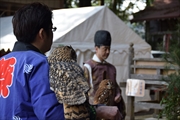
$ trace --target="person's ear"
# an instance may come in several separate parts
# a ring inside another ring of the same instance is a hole
[[[98,49],[97,45],[96,47],[95,45],[95,51],[99,50]]]
[[[43,40],[45,36],[45,32],[43,28],[42,27],[39,31],[38,35],[41,40]]]

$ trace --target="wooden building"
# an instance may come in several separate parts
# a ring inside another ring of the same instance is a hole
[[[173,36],[172,36],[175,31],[177,31],[177,25],[180,20],[180,0],[154,0],[153,5],[145,8],[145,9],[133,15],[135,17],[130,21],[133,22],[145,22],[145,31],[146,41],[152,46],[152,50],[158,50],[158,43],[160,46],[161,44],[164,49],[164,51],[168,51],[170,43],[171,40]]]

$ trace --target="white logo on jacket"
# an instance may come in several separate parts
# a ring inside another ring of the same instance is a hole
[[[31,71],[33,67],[33,65],[31,64],[26,64],[25,63],[23,72],[29,74]]]
[[[13,119],[14,120],[23,120],[18,116],[14,116]]]

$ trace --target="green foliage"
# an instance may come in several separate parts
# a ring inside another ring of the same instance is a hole
[[[178,67],[180,68],[180,44],[179,40],[180,36],[180,26],[178,25],[177,25],[178,27],[177,32],[175,32],[172,40],[171,41],[169,52],[170,53],[165,54],[164,58],[170,65],[169,67],[176,69],[176,72],[177,73],[170,74],[167,79],[162,79],[168,83],[168,84],[167,91],[166,89],[165,94],[161,102],[161,105],[165,105],[165,107],[162,111],[160,115],[165,115],[168,120],[180,120],[180,69],[177,69]]]
[[[168,82],[168,87],[164,96],[162,100],[161,101],[161,105],[165,105],[164,109],[163,109],[161,114],[160,115],[160,116],[165,115],[168,120],[176,120],[180,119],[179,116],[180,118],[180,75],[176,74],[173,74],[169,75],[169,77],[170,80],[166,80],[167,84]]]
[[[148,7],[153,6],[153,4],[154,0],[146,0],[146,4]]]

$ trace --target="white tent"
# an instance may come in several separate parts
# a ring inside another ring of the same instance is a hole
[[[54,14],[53,19],[53,25],[57,27],[57,31],[54,34],[52,49],[60,45],[70,45],[76,50],[78,57],[78,63],[82,66],[84,61],[88,60],[93,56],[94,52],[94,35],[97,30],[108,30],[111,34],[112,39],[111,52],[110,56],[107,60],[116,66],[117,72],[117,82],[119,83],[127,80],[128,76],[128,51],[130,43],[134,43],[135,57],[139,57],[143,58],[146,57],[150,57],[150,53],[151,49],[150,45],[148,44],[132,30],[120,19],[108,8],[105,6],[98,6],[96,7],[86,7],[80,8],[64,9],[54,10],[53,13]],[[12,49],[13,45],[16,40],[13,34],[11,21],[12,17],[7,17],[3,18],[0,18],[0,49],[2,48],[6,49],[8,48]],[[144,101],[150,98],[149,97],[145,97]],[[47,55],[51,53],[49,52]]]
[[[3,49],[7,50],[9,48],[11,50],[12,50],[14,43],[16,40],[16,38],[13,33],[12,22],[12,16],[8,16],[10,17],[0,17],[0,50]]]

